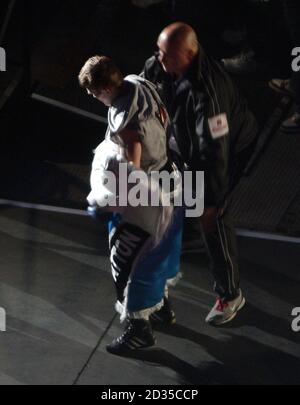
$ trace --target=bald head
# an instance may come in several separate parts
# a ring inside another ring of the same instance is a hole
[[[166,72],[175,74],[179,76],[186,71],[199,51],[198,38],[193,28],[186,24],[181,22],[177,22],[166,27],[159,36],[157,44],[159,49],[159,59],[163,67]]]
[[[186,50],[195,52],[196,54],[198,51],[198,41],[196,33],[190,25],[180,22],[176,22],[166,27],[161,33],[158,40],[164,41],[166,45],[180,47]]]

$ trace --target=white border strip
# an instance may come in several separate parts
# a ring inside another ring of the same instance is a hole
[[[2,199],[0,199],[0,206],[9,206],[19,208],[32,209],[51,212],[62,213],[73,215],[84,216],[90,216],[85,210],[75,209],[63,207],[51,206],[40,204],[35,204],[17,201]],[[281,242],[300,244],[300,238],[294,237],[290,237],[278,234],[267,233],[263,232],[252,231],[239,228],[236,230],[237,236],[249,238],[267,240],[271,240]]]
[[[48,104],[65,110],[85,117],[101,123],[107,124],[107,119],[98,115],[73,106],[53,99],[40,95],[36,93],[32,93],[31,96],[32,99]]]

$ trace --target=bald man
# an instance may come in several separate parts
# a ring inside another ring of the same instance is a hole
[[[166,27],[159,36],[157,43],[158,51],[155,56],[146,61],[143,73],[145,78],[155,83],[171,117],[173,137],[172,148],[176,148],[189,171],[205,171],[205,210],[200,222],[210,253],[211,267],[215,280],[215,291],[218,296],[215,304],[205,320],[215,326],[230,322],[245,303],[240,284],[235,231],[228,210],[227,200],[243,173],[244,169],[252,154],[257,140],[257,125],[254,117],[228,75],[219,64],[207,56],[200,45],[196,34],[192,27],[184,23],[179,22]]]

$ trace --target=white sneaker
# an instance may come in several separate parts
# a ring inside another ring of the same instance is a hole
[[[243,308],[246,302],[240,289],[239,296],[235,299],[228,302],[223,301],[219,298],[214,306],[206,318],[206,322],[214,326],[219,326],[229,322],[235,318],[239,310]]]

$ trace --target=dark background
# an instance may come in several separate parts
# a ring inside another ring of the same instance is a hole
[[[243,228],[295,235],[300,234],[299,202],[300,192],[297,177],[300,172],[300,167],[295,155],[299,147],[299,139],[282,135],[278,131],[281,122],[288,114],[291,103],[269,89],[268,82],[273,77],[289,78],[292,47],[283,13],[281,0],[271,0],[267,2],[243,1],[203,1],[188,0],[164,1],[145,9],[133,6],[129,0],[76,0],[50,1],[18,0],[14,2],[2,1],[0,18],[2,28],[9,7],[13,5],[11,14],[2,45],[7,51],[7,72],[1,72],[0,81],[1,97],[6,99],[0,109],[1,197],[15,200],[84,208],[89,187],[88,181],[92,151],[104,137],[105,124],[74,112],[74,107],[105,120],[106,110],[100,103],[88,97],[78,86],[77,75],[85,60],[95,54],[105,54],[114,58],[125,74],[141,72],[145,60],[156,50],[156,38],[165,25],[177,20],[185,21],[192,25],[198,33],[200,42],[207,52],[218,59],[235,55],[241,50],[242,44],[234,44],[224,41],[224,32],[231,30],[244,30],[246,25],[250,26],[249,36],[257,37],[262,44],[269,69],[262,74],[233,78],[247,99],[260,124],[262,152],[250,176],[244,180],[233,198],[233,208],[236,225]]]
[[[263,3],[252,22],[252,36],[258,34],[263,41],[268,68],[265,73],[233,78],[245,96],[259,121],[261,153],[252,170],[243,180],[232,197],[231,207],[237,228],[242,286],[248,304],[235,320],[223,328],[213,328],[203,322],[215,301],[212,276],[209,271],[207,256],[198,250],[183,253],[181,259],[184,278],[171,295],[178,323],[172,327],[154,331],[159,343],[151,351],[134,353],[131,359],[115,357],[105,352],[105,346],[124,329],[114,311],[115,293],[109,269],[106,227],[104,221],[97,222],[79,212],[50,212],[49,207],[18,207],[1,199],[73,208],[86,208],[92,150],[104,137],[106,110],[78,87],[76,75],[86,58],[97,53],[103,53],[114,57],[125,73],[140,72],[145,59],[155,50],[156,37],[166,24],[179,19],[191,23],[199,34],[200,41],[209,53],[218,58],[235,55],[242,48],[224,41],[225,30],[242,29],[250,15],[248,2],[244,0],[230,1],[200,0],[166,1],[144,10],[134,7],[127,0],[60,0],[44,1],[16,0],[2,46],[7,50],[7,72],[0,72],[0,282],[0,307],[7,311],[7,331],[0,334],[0,384],[134,385],[171,384],[299,385],[300,367],[299,333],[292,332],[292,308],[299,307],[300,163],[300,136],[281,134],[280,123],[294,110],[291,101],[276,94],[268,87],[268,80],[274,77],[290,77],[291,46],[279,0]],[[2,0],[0,4],[0,34],[8,6],[14,2]]]

